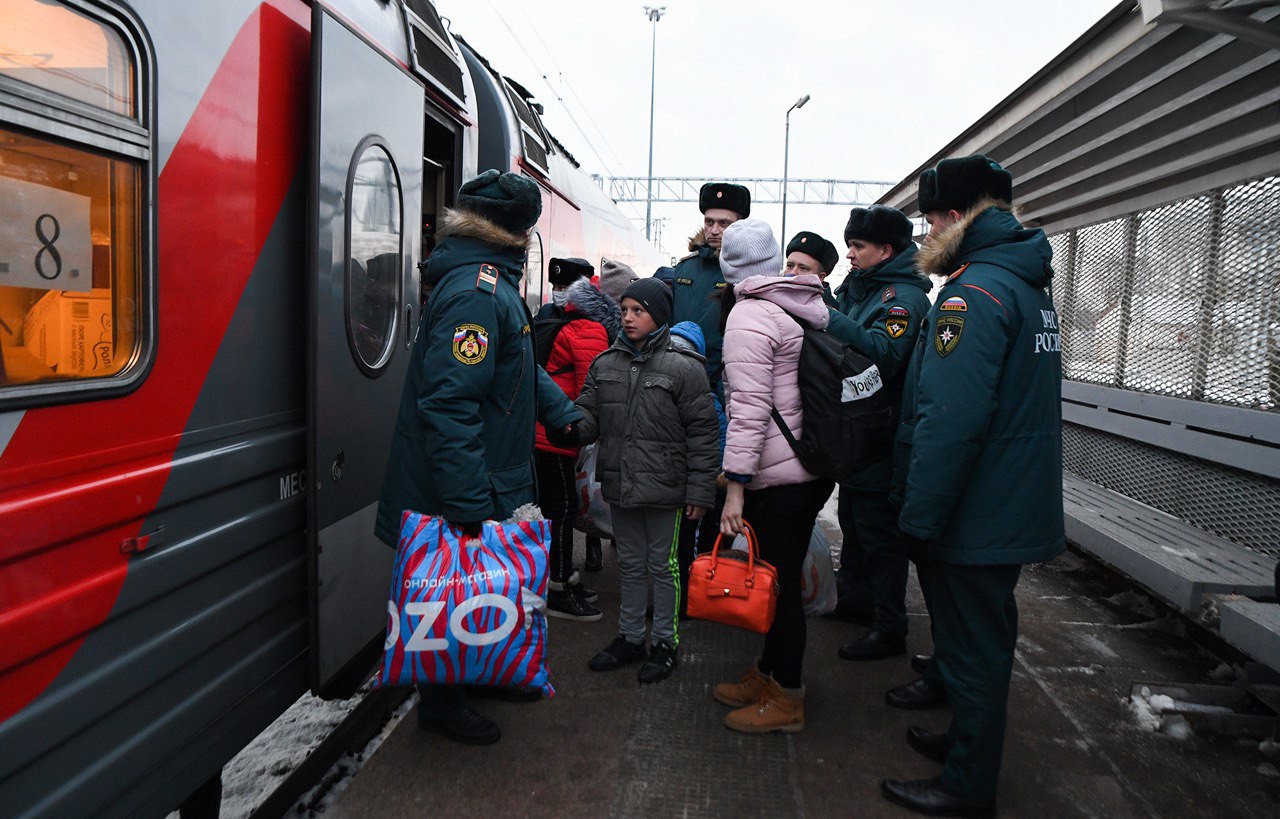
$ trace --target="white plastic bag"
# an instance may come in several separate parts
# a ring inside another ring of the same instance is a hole
[[[824,530],[820,524],[815,523],[806,556],[802,568],[802,600],[806,616],[813,617],[824,615],[836,610],[838,595],[830,548]]]
[[[802,601],[806,616],[815,617],[829,613],[835,609],[838,601],[838,595],[831,553],[826,535],[820,523],[815,523],[805,558],[802,567]],[[741,535],[736,535],[731,548],[743,550],[747,549],[746,539]]]
[[[582,448],[578,458],[576,474],[576,490],[578,498],[578,514],[575,520],[575,528],[590,536],[609,539],[613,538],[609,506],[602,497],[600,485],[596,478],[596,445],[592,443]]]

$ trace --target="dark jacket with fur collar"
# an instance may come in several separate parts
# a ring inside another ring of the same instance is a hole
[[[508,518],[516,507],[536,501],[533,455],[535,419],[561,428],[581,415],[535,361],[529,313],[519,291],[527,240],[469,212],[450,212],[443,221],[439,243],[428,260],[426,275],[432,291],[419,326],[402,396],[377,515],[376,534],[387,544],[396,545],[403,510],[443,516],[456,523]]]
[[[972,565],[1020,564],[1050,559],[1064,549],[1061,436],[1061,361],[1058,322],[1049,291],[1052,251],[1042,231],[1022,228],[1005,203],[980,201],[960,221],[929,240],[916,257],[920,271],[948,277],[923,325],[907,373],[894,473],[901,496],[900,529],[930,543],[930,558],[945,563]]]
[[[699,325],[703,332],[706,343],[706,355],[708,370],[712,375],[712,387],[718,395],[722,395],[722,372],[721,355],[723,339],[720,327],[720,295],[726,286],[719,264],[719,250],[706,244],[705,231],[700,231],[690,239],[689,247],[692,252],[676,265],[672,286],[673,294],[673,307],[670,324],[686,321],[691,321]]]

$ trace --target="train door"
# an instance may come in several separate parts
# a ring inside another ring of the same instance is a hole
[[[385,628],[385,604],[393,551],[373,536],[376,507],[420,305],[415,264],[419,252],[423,175],[423,85],[317,4],[312,9],[312,160],[308,406],[308,528],[311,552],[311,656],[313,689],[337,697],[351,691],[369,671],[380,649]]]

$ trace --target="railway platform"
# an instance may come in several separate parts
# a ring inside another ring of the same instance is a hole
[[[885,690],[912,679],[908,656],[929,651],[928,623],[914,576],[909,587],[910,633],[907,656],[867,663],[840,661],[836,648],[861,633],[861,626],[811,618],[806,657],[806,727],[798,734],[741,735],[722,726],[725,709],[710,697],[713,684],[736,677],[758,648],[758,637],[714,623],[682,621],[680,665],[668,681],[641,687],[632,667],[608,674],[587,671],[587,659],[615,635],[618,592],[611,549],[605,545],[605,571],[588,577],[606,617],[596,624],[551,620],[549,652],[556,698],[526,705],[486,700],[477,705],[503,727],[502,742],[485,748],[464,747],[418,729],[411,713],[393,731],[324,814],[349,819],[368,817],[466,815],[545,817],[657,816],[884,817],[912,815],[879,797],[880,779],[930,777],[940,769],[908,748],[904,734],[911,724],[942,731],[949,720],[946,709],[908,713],[883,703]],[[1225,660],[1189,638],[1184,618],[1135,590],[1131,582],[1072,550],[1052,562],[1026,568],[1018,589],[1020,630],[998,804],[1000,817],[1259,817],[1280,815],[1280,760],[1266,757],[1256,741],[1198,734],[1182,739],[1141,729],[1129,708],[1129,692],[1134,681],[1210,684]]]

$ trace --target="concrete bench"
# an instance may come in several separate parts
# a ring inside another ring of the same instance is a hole
[[[1135,580],[1175,607],[1191,615],[1198,611],[1204,593],[1235,594],[1247,597],[1273,596],[1275,560],[1195,527],[1161,511],[1068,473],[1064,475],[1064,506],[1068,540]],[[1280,633],[1273,632],[1272,638],[1280,643]],[[1273,628],[1280,628],[1280,617],[1273,622]]]
[[[1280,669],[1280,603],[1255,601],[1246,599],[1219,600],[1220,626],[1220,635],[1231,644],[1248,654],[1257,661],[1275,669]]]

